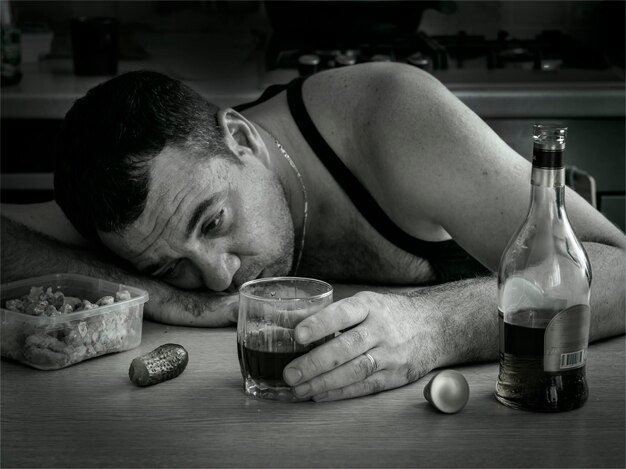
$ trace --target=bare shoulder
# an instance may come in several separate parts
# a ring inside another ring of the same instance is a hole
[[[303,97],[305,105],[315,125],[340,157],[350,166],[360,167],[376,154],[372,151],[370,130],[375,120],[375,114],[392,93],[401,92],[403,80],[412,80],[426,87],[439,83],[431,76],[414,67],[393,63],[366,63],[348,67],[335,69],[316,74],[306,80],[303,87]]]
[[[318,128],[395,223],[408,233],[421,238],[445,232],[486,265],[493,269],[497,267],[502,250],[525,215],[528,208],[531,164],[525,158],[515,152],[478,116],[437,80],[421,70],[402,64],[369,64],[316,75],[305,82],[304,99]],[[574,193],[568,192],[568,211],[578,235],[584,241],[594,241],[623,246],[625,237],[599,213]]]
[[[402,86],[404,80],[412,80],[415,85],[432,86],[443,86],[433,76],[415,67],[405,64],[389,62],[371,62],[330,70],[315,74],[305,81],[305,103],[318,107],[314,101],[325,97],[332,98],[341,98],[342,94],[345,98],[365,97],[370,98],[379,96],[384,97],[386,92],[391,91],[398,85]],[[325,105],[332,101],[328,100]]]
[[[430,147],[416,145],[420,132],[429,133],[426,126],[435,125],[429,109],[450,98],[450,94],[440,82],[430,75],[412,66],[395,63],[368,63],[324,72],[314,75],[305,81],[303,91],[304,102],[314,123],[327,142],[377,201],[394,222],[409,233],[424,239],[441,239],[448,236],[439,224],[429,222],[418,205],[413,204],[410,213],[396,203],[399,195],[388,189],[398,182],[397,177],[409,165],[419,170],[419,174],[411,175],[413,183],[419,183],[417,177],[429,178],[428,167],[418,163],[425,153],[430,151]]]

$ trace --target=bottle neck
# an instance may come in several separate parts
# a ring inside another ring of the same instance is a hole
[[[564,168],[558,168],[550,169],[533,166],[532,170],[531,179],[532,188],[531,195],[531,206],[535,206],[540,205],[549,210],[554,210],[559,211],[564,209],[565,182],[565,172]]]
[[[565,172],[564,168],[544,168],[533,166],[531,176],[531,185],[546,188],[563,188],[565,183]]]

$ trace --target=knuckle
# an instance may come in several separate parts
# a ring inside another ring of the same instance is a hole
[[[373,304],[374,305],[379,305],[382,295],[378,293],[370,291],[362,291],[355,294],[353,298],[358,302],[361,307],[371,308]]]
[[[420,378],[420,374],[416,368],[415,366],[410,363],[408,364],[407,364],[404,370],[404,375],[406,383],[410,383]]]
[[[356,299],[367,302],[370,301],[371,298],[377,294],[371,291],[360,291],[355,294],[354,297]]]
[[[386,386],[385,380],[381,377],[376,376],[371,379],[371,389],[373,394],[376,394],[381,392],[385,390]]]
[[[346,389],[344,388],[338,388],[331,390],[328,394],[330,398],[331,396],[333,400],[338,400],[347,397]]]
[[[343,340],[348,348],[355,350],[359,350],[364,349],[367,344],[368,333],[364,329],[360,328],[356,328],[348,331],[342,334]]]
[[[317,391],[318,392],[322,391],[326,391],[333,388],[333,386],[329,379],[326,375],[322,375],[317,379],[316,380],[314,387]]]
[[[362,311],[367,309],[370,303],[370,296],[371,292],[359,292],[354,295],[350,297],[345,300],[345,304],[346,308],[350,310],[351,313],[358,314]]]
[[[359,313],[358,312],[360,308],[359,302],[352,296],[344,301],[341,305],[344,312],[344,316],[346,321],[351,322],[352,317]]]
[[[319,373],[324,370],[325,359],[317,354],[313,354],[309,353],[306,357],[304,363],[304,368],[308,371],[307,375],[315,375]]]
[[[315,378],[309,381],[310,389],[309,394],[318,394],[327,390],[328,388],[328,383],[326,377],[322,375]]]
[[[311,330],[313,337],[321,336],[325,335],[329,327],[327,320],[317,315],[314,315],[310,317],[303,320],[300,324],[309,327]]]
[[[362,359],[358,360],[357,366],[354,370],[355,378],[362,379],[369,376],[373,373],[371,361],[366,357],[361,356]]]

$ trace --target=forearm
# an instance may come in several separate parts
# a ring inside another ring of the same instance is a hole
[[[436,348],[439,352],[437,359],[437,367],[443,367],[461,363],[497,360],[498,353],[499,334],[497,308],[497,278],[493,276],[458,281],[420,289],[405,295],[417,315],[423,307],[429,309],[440,324],[440,336]]]
[[[106,279],[122,283],[131,283],[137,278],[131,272],[104,259],[104,255],[99,255],[86,247],[70,246],[13,221],[3,216],[1,222],[2,247],[1,252],[1,273],[3,282],[54,273],[65,272],[77,273]]]
[[[422,307],[435,310],[435,317],[441,322],[441,342],[437,348],[442,351],[438,366],[447,366],[457,363],[471,362],[497,359],[498,353],[497,278],[493,276],[473,279],[422,288],[410,293],[404,293],[417,315]],[[584,243],[591,263],[593,272],[590,303],[591,313],[590,342],[613,336],[623,334],[625,330],[625,265],[624,252],[619,248],[597,243]]]
[[[625,277],[626,259],[624,249],[599,243],[583,243],[591,264],[592,272],[591,296],[590,301],[591,315],[590,342],[625,333],[625,299],[626,281]]]
[[[2,237],[1,260],[1,274],[3,282],[56,273],[77,273],[142,288],[149,292],[149,300],[145,307],[145,317],[161,322],[178,325],[188,325],[208,327],[221,327],[236,321],[237,298],[230,295],[208,292],[195,292],[178,290],[160,281],[135,272],[130,266],[126,266],[111,254],[95,246],[89,248],[65,244],[10,220],[2,216],[1,233]]]
[[[408,291],[407,287],[394,288],[335,285],[336,302],[303,320],[295,329],[294,337],[300,344],[310,344],[327,336],[340,332],[332,341],[315,348],[289,365],[293,370],[287,382],[294,387],[299,396],[311,396],[315,400],[334,400],[355,397],[401,386],[418,379],[434,369],[448,367],[464,363],[498,360],[499,351],[498,291],[496,275],[432,286],[421,287]],[[595,274],[591,299],[591,341],[624,332],[624,292],[623,251],[606,245],[596,244],[586,246]]]

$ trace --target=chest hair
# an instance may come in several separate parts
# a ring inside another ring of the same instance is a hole
[[[435,280],[435,273],[428,261],[398,248],[383,237],[358,215],[350,217],[349,222],[336,226],[331,241],[323,239],[308,239],[304,250],[299,274],[335,281],[354,283],[368,283],[382,285],[415,285],[429,283]]]

